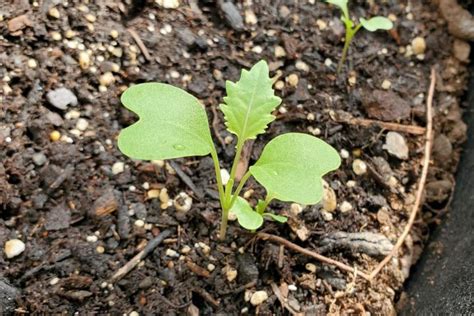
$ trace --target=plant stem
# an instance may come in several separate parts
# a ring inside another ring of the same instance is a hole
[[[240,193],[248,179],[249,179],[251,175],[250,171],[247,171],[240,181],[238,186],[235,191],[229,204],[229,207],[227,208],[231,209]]]
[[[261,215],[263,214],[270,203],[273,199],[273,196],[271,194],[267,194],[266,199],[265,197],[264,204],[256,210]]]
[[[341,59],[339,61],[337,69],[337,74],[338,76],[340,72],[345,61],[347,55],[348,49],[350,45],[350,40],[348,40],[347,35],[349,33],[346,33],[346,38],[344,46],[342,53]]]
[[[245,142],[245,140],[241,140],[241,138],[238,138],[237,144],[236,147],[236,152],[232,166],[230,174],[230,179],[234,179],[235,181],[236,170],[237,172],[237,167],[241,157],[242,149],[243,151],[243,146]]]
[[[213,160],[216,176],[218,189],[220,202],[222,208],[224,206],[225,198],[225,194],[221,175],[221,171],[218,158],[217,153],[214,147],[213,147],[211,151],[211,156]]]

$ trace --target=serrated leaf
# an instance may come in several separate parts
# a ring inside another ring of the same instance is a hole
[[[237,217],[239,224],[243,227],[249,230],[255,230],[262,226],[263,222],[263,217],[252,209],[252,208],[246,200],[241,197],[237,197],[236,201],[230,210],[230,212],[234,213]]]
[[[328,3],[332,4],[338,7],[342,10],[343,14],[346,18],[349,18],[348,9],[348,0],[327,0],[327,4]]]
[[[389,18],[381,17],[377,16],[367,20],[363,18],[360,18],[360,22],[365,29],[371,32],[373,32],[379,30],[389,30],[393,28],[393,22],[388,19]]]
[[[213,145],[206,112],[196,98],[183,90],[167,84],[157,83],[144,83],[129,87],[122,95],[121,100],[125,107],[139,115],[139,120],[135,123],[121,131],[118,138],[118,148],[126,155],[134,159],[157,160],[191,156],[201,156],[209,154]]]
[[[286,223],[288,219],[287,217],[271,213],[263,213],[263,216],[267,216],[278,222],[282,223]]]
[[[255,138],[259,134],[264,133],[266,126],[276,118],[270,113],[281,103],[281,99],[275,96],[272,87],[272,81],[269,77],[269,71],[267,63],[262,60],[253,66],[249,71],[243,70],[239,81],[235,83],[227,80],[226,87],[227,96],[223,98],[225,103],[220,105],[222,111],[226,120],[225,124],[230,132],[238,136],[242,141]]]
[[[322,176],[329,172],[338,168],[340,164],[340,158],[336,150],[331,146],[320,139],[310,135],[299,133],[288,133],[279,136],[270,141],[264,149],[258,161],[250,168],[250,172],[259,183],[265,187],[268,193],[273,197],[282,201],[293,202],[310,205],[318,203],[322,197]]]

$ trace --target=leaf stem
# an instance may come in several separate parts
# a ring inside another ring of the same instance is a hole
[[[229,204],[229,207],[227,208],[231,209],[240,193],[248,179],[249,179],[251,175],[250,171],[247,171],[240,181],[238,186],[235,191]]]
[[[234,179],[235,181],[236,170],[237,172],[237,167],[241,157],[241,155],[245,141],[246,140],[241,140],[241,138],[239,136],[236,147],[236,152],[232,166],[230,174],[230,179]]]
[[[221,175],[221,171],[217,154],[216,150],[214,146],[212,146],[211,152],[211,156],[214,163],[214,165],[216,176],[219,195],[219,196],[221,207],[224,207],[225,197],[224,187],[223,184]]]
[[[273,199],[274,198],[271,194],[267,194],[267,195],[262,206],[257,209],[257,212],[261,215],[263,214],[270,203]]]
[[[352,27],[353,23],[350,19],[346,18],[345,17],[344,21],[346,29],[345,40],[345,42],[341,58],[338,64],[337,71],[338,76],[346,59],[349,47],[354,36],[361,27],[363,25],[359,24],[354,28]]]

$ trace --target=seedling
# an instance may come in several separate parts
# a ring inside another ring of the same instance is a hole
[[[335,149],[318,138],[303,133],[288,133],[276,137],[267,144],[257,162],[246,171],[235,190],[237,165],[240,159],[245,142],[265,132],[266,126],[276,118],[271,114],[281,102],[281,98],[275,96],[267,63],[261,60],[248,71],[243,70],[239,81],[235,83],[230,81],[225,82],[227,95],[219,108],[223,111],[227,129],[237,137],[236,152],[230,174],[230,181],[223,183],[216,149],[212,140],[206,113],[198,99],[181,89],[167,84],[159,83],[145,83],[132,86],[123,93],[121,100],[125,107],[139,115],[139,120],[121,131],[118,140],[118,147],[126,155],[134,159],[151,160],[161,160],[192,156],[202,156],[210,154],[214,162],[216,178],[222,212],[220,238],[225,239],[229,211],[234,213],[240,225],[249,230],[257,230],[263,223],[264,219],[271,219],[281,223],[287,220],[284,216],[274,214],[267,210],[269,204],[273,199],[304,204],[316,204],[322,199],[322,176],[340,166],[340,157]],[[239,196],[246,182],[252,176],[266,189],[267,195],[264,200],[259,200],[254,209],[247,201]]]
[[[341,20],[344,22],[345,28],[345,41],[341,59],[340,59],[337,70],[338,75],[346,58],[350,44],[353,38],[358,31],[362,27],[371,32],[379,30],[389,30],[393,28],[393,23],[387,18],[379,16],[373,17],[371,19],[367,20],[363,18],[360,18],[360,23],[355,26],[355,22],[351,20],[348,9],[348,0],[327,0],[327,2],[336,6],[339,7],[342,12]]]

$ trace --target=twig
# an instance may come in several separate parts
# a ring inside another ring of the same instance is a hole
[[[257,237],[265,240],[269,240],[283,245],[288,248],[306,255],[314,258],[324,263],[338,267],[339,269],[353,273],[367,280],[370,279],[369,275],[359,270],[356,271],[355,269],[345,264],[333,259],[324,256],[317,253],[301,247],[281,237],[274,235],[260,232],[257,233]]]
[[[195,263],[189,258],[187,258],[186,261],[186,265],[191,271],[200,276],[208,278],[209,276],[210,278],[210,272],[207,270],[201,267]]]
[[[231,290],[221,291],[217,290],[218,294],[221,295],[237,294],[249,288],[256,286],[257,282],[258,281],[254,280],[250,282]]]
[[[122,267],[111,277],[110,282],[112,284],[116,282],[122,278],[127,274],[143,259],[150,253],[165,239],[172,234],[172,230],[165,230],[156,237],[147,243],[144,249],[141,251]]]
[[[294,310],[288,303],[287,300],[288,299],[284,297],[276,283],[272,282],[271,284],[271,288],[283,307],[291,314],[294,315],[304,315],[304,314]]]
[[[369,127],[374,125],[384,129],[394,131],[407,133],[417,135],[421,135],[425,134],[426,129],[423,127],[412,125],[408,125],[389,122],[385,122],[377,120],[358,118],[351,118],[349,119],[345,119],[337,120],[338,122],[352,125],[356,125],[365,127]]]
[[[391,251],[377,266],[370,274],[371,281],[391,259],[398,251],[404,242],[410,231],[414,222],[420,206],[428,173],[428,170],[430,161],[432,142],[432,105],[436,81],[436,74],[433,67],[431,70],[431,81],[427,101],[427,109],[426,113],[427,119],[425,151],[424,155],[422,171],[417,190],[415,202],[412,209],[408,222],[405,227],[397,242]]]
[[[140,49],[144,57],[147,61],[150,61],[152,59],[146,47],[140,37],[134,30],[129,28],[130,29],[127,29],[130,34]]]
[[[192,291],[198,294],[203,298],[215,308],[218,308],[220,304],[217,300],[213,298],[211,294],[204,289],[204,288],[195,287],[191,289],[193,290]]]

